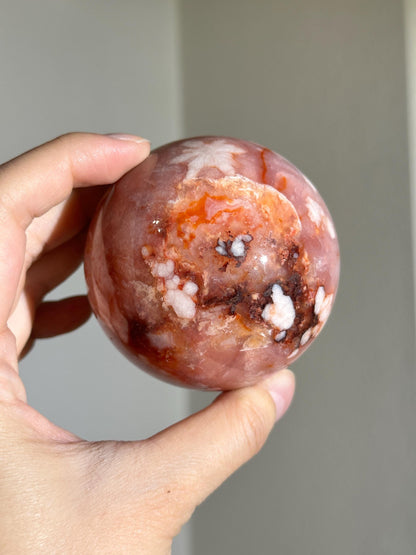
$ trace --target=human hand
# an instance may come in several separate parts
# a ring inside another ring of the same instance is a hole
[[[69,134],[46,144],[0,167],[0,381],[0,550],[2,554],[137,553],[160,555],[170,553],[172,540],[197,506],[229,476],[261,448],[276,420],[286,412],[294,393],[294,376],[287,370],[279,372],[257,386],[221,394],[209,407],[146,440],[131,442],[87,442],[56,426],[27,404],[24,386],[18,374],[18,358],[36,338],[57,335],[81,325],[91,314],[86,298],[82,296],[50,303],[42,302],[43,296],[66,278],[81,262],[86,226],[103,191],[100,185],[113,183],[148,155],[150,144],[136,137]]]

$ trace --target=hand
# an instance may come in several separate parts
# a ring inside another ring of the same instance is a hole
[[[287,410],[294,392],[294,375],[287,370],[277,373],[258,386],[221,394],[211,406],[147,440],[134,442],[87,442],[54,425],[27,404],[24,386],[18,374],[18,357],[37,338],[64,333],[82,324],[90,314],[86,297],[77,297],[52,303],[42,302],[44,295],[66,278],[81,262],[86,227],[105,185],[114,182],[148,155],[149,143],[136,137],[71,134],[52,141],[0,167],[0,365],[0,552],[5,555],[14,554],[124,553],[169,554],[172,540],[197,506],[233,472],[260,449],[277,419]]]

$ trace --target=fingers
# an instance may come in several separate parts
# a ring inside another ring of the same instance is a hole
[[[55,337],[75,330],[84,324],[88,320],[91,315],[91,307],[86,295],[78,295],[55,301],[46,301],[40,304],[36,310],[31,325],[25,326],[26,334],[16,333],[13,327],[13,321],[9,325],[10,329],[16,337],[16,350],[20,359],[26,356],[32,348],[36,339],[45,339],[49,337]]]
[[[44,296],[51,291],[61,283],[78,268],[82,261],[86,237],[86,231],[83,231],[68,241],[45,254],[31,266],[27,273],[25,288],[36,304],[39,304]]]
[[[31,266],[27,273],[25,287],[8,321],[8,326],[16,338],[17,353],[21,353],[31,333],[32,326],[35,316],[39,316],[37,309],[44,296],[56,287],[75,271],[82,261],[86,233],[82,232],[70,240],[45,254]],[[53,318],[49,324],[50,332],[48,336],[57,335],[66,331],[52,332],[52,327],[61,325],[59,318]]]
[[[84,324],[90,318],[92,311],[86,295],[81,295],[62,299],[57,301],[46,301],[41,303],[36,310],[30,334],[30,327],[28,327],[29,333],[25,336],[18,336],[16,341],[17,351],[20,359],[27,355],[32,348],[36,339],[41,339],[53,337],[73,331]]]
[[[149,153],[149,143],[137,137],[125,136],[121,138],[88,134],[71,134],[59,138],[33,150],[0,167],[0,287],[2,294],[0,301],[0,330],[4,327],[14,304],[19,285],[23,283],[22,274],[25,259],[26,239],[25,229],[29,226],[33,219],[44,214],[67,199],[73,188],[112,183],[144,159]]]
[[[276,420],[282,417],[291,403],[295,388],[294,374],[286,369],[275,374],[260,385],[221,394],[211,406],[164,431],[150,440],[156,456],[165,460],[163,478],[172,494],[179,490],[178,504],[185,503],[191,511],[219,486],[228,477],[258,452],[266,440]]]
[[[113,183],[125,173],[143,160],[149,154],[149,143],[143,139],[131,136],[129,140],[121,140],[113,137],[90,134],[75,133],[63,136],[20,156],[1,167],[0,174],[0,204],[19,222],[22,227],[26,227],[34,217],[40,216],[69,196],[73,188]]]
[[[26,231],[26,249],[25,270],[32,264],[32,262],[44,253],[53,249],[72,238],[88,225],[94,213],[98,203],[109,186],[95,186],[79,189],[74,189],[68,199],[55,206],[40,218],[35,218],[28,227]]]
[[[41,303],[36,312],[31,337],[34,339],[47,338],[70,332],[82,325],[88,320],[91,314],[91,309],[86,296],[82,295],[58,300],[60,301],[50,301]]]

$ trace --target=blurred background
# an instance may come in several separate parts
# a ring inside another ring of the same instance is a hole
[[[299,384],[292,408],[275,430],[265,448],[201,506],[175,542],[173,554],[282,555],[414,555],[416,551],[416,396],[412,218],[416,169],[416,0],[255,0],[88,0],[0,0],[0,157],[2,161],[66,131],[129,132],[149,138],[155,146],[187,135],[225,134],[259,142],[287,157],[317,185],[334,217],[340,241],[342,260],[341,282],[335,310],[319,339],[293,367]],[[21,366],[30,402],[56,423],[87,439],[134,439],[146,437],[209,403],[213,395],[173,388],[139,371],[118,353],[93,320],[71,335],[38,343]],[[86,291],[82,269],[51,296],[57,297]]]

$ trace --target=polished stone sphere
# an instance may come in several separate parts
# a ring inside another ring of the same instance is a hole
[[[252,384],[295,361],[315,339],[327,320],[334,302],[339,276],[339,247],[333,222],[327,208],[315,187],[299,170],[278,154],[257,144],[232,138],[209,136],[177,141],[154,150],[147,159],[112,186],[102,201],[89,230],[85,258],[85,271],[92,308],[105,331],[118,347],[140,367],[176,384],[204,389],[227,390]]]

